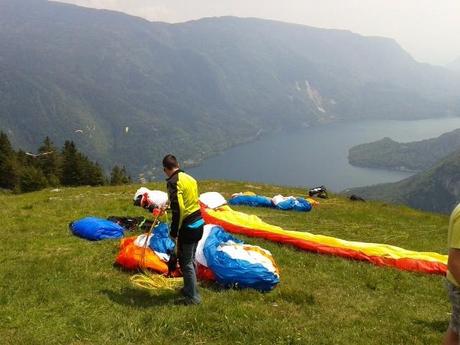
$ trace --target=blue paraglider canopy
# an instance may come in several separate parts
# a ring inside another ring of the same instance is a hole
[[[258,207],[270,207],[268,208],[274,207],[273,203],[272,203],[271,199],[268,198],[264,196],[256,195],[235,195],[235,196],[231,198],[228,202],[228,204],[233,205],[242,205]]]
[[[108,239],[118,239],[124,237],[124,228],[117,224],[111,221],[94,217],[87,217],[70,223],[69,227],[73,234],[77,236],[88,240],[95,241],[103,240]]]
[[[252,288],[261,291],[271,291],[279,282],[279,273],[270,253],[260,247],[245,245],[243,241],[237,239],[230,234],[226,232],[219,226],[208,225],[213,228],[211,228],[203,246],[203,252],[208,266],[214,274],[218,282],[227,287]]]
[[[228,202],[229,205],[243,205],[257,207],[262,207],[275,208],[281,210],[291,210],[303,212],[309,212],[312,208],[311,203],[305,199],[300,197],[297,198],[293,197],[284,197],[281,195],[274,196],[273,198],[269,198],[261,195],[243,194],[235,194]]]
[[[150,239],[149,246],[154,252],[161,253],[169,254],[173,251],[175,247],[175,243],[171,239],[169,235],[169,229],[168,224],[164,223],[160,223],[154,230],[152,238]]]

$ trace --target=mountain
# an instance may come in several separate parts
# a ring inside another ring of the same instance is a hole
[[[446,66],[447,68],[455,71],[459,71],[460,73],[460,57],[450,63]]]
[[[390,138],[385,138],[375,142],[358,145],[351,148],[348,157],[350,164],[362,167],[417,171],[425,170],[429,168],[442,158],[459,149],[460,149],[460,129],[455,130],[444,134],[436,138],[408,143],[400,143],[395,141]]]
[[[428,211],[447,213],[451,212],[454,207],[460,200],[460,150],[458,150],[440,161],[431,168],[399,182],[393,183],[383,184],[367,187],[356,188],[346,191],[346,194],[357,194],[368,199],[380,200],[392,203],[406,204],[411,207]]]
[[[131,173],[148,172],[155,175],[159,172],[152,169],[166,152],[174,152],[186,163],[191,164],[231,146],[251,140],[261,133],[339,120],[383,118],[410,119],[460,115],[460,78],[443,68],[418,63],[393,40],[379,37],[365,37],[346,31],[321,29],[260,19],[227,17],[206,19],[177,24],[157,23],[115,12],[85,8],[42,0],[0,0],[0,129],[7,132],[16,148],[33,149],[48,135],[59,145],[71,138],[83,151],[106,167],[113,164],[126,165]]]

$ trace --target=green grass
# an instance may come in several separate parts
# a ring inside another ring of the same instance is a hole
[[[0,195],[0,244],[0,344],[11,344],[229,344],[438,344],[448,324],[449,306],[442,277],[410,273],[334,257],[316,255],[266,241],[245,237],[246,242],[263,246],[271,251],[281,270],[281,284],[272,292],[264,294],[253,291],[220,290],[213,286],[201,286],[203,304],[196,307],[177,306],[173,304],[174,294],[155,296],[132,287],[129,281],[130,274],[112,266],[118,250],[118,241],[89,242],[72,236],[67,229],[68,222],[84,216],[143,215],[144,211],[131,206],[132,195],[138,186],[63,189],[59,192],[45,191],[21,195]],[[237,209],[258,215],[265,221],[291,229],[331,235],[351,240],[383,242],[416,250],[445,252],[448,217],[380,203],[353,203],[343,198],[333,197],[308,214],[244,207]],[[234,192],[250,190],[270,196],[278,193],[300,195],[302,190],[264,185],[214,181],[200,183],[201,191],[220,191],[227,197]],[[164,189],[163,183],[148,186]]]

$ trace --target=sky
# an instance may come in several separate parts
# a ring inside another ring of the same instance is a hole
[[[418,61],[441,65],[448,63],[460,57],[460,0],[57,0],[63,2],[76,4],[82,6],[115,10],[142,17],[152,21],[161,21],[173,23],[208,17],[232,15],[242,17],[257,17],[307,25],[324,28],[346,29],[367,36],[381,36],[393,38]]]

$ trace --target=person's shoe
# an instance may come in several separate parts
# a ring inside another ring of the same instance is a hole
[[[177,293],[184,297],[185,297],[185,292],[183,287],[179,288],[176,288],[175,291]]]
[[[197,305],[201,303],[199,302],[194,301],[189,298],[187,298],[183,297],[183,298],[176,299],[174,302],[175,305],[188,305],[186,306],[193,305]]]

